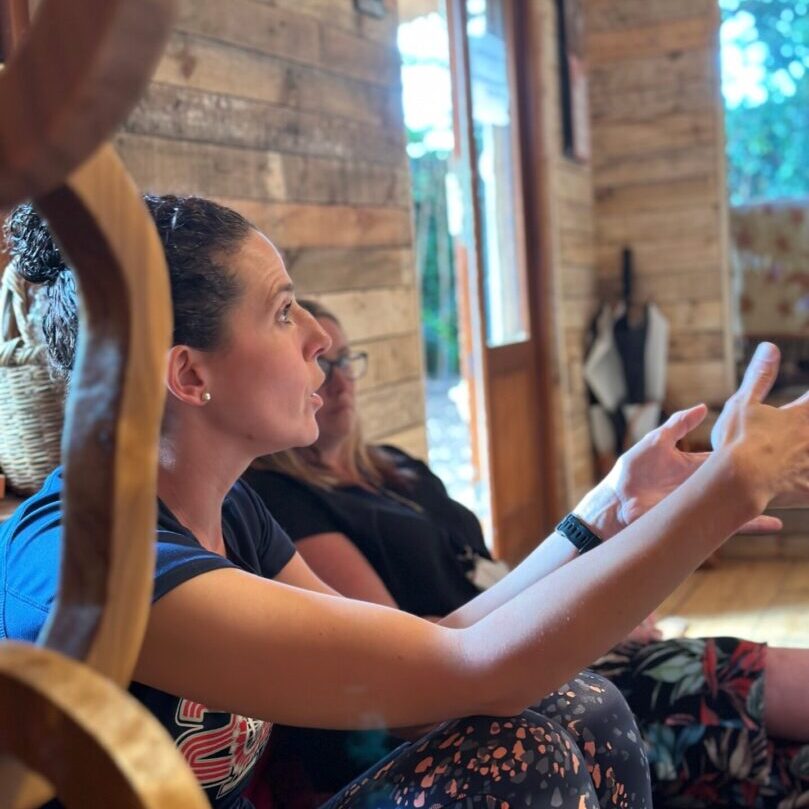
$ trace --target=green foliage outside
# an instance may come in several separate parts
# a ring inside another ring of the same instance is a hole
[[[769,200],[809,196],[809,2],[805,0],[720,0],[723,14],[723,90],[725,95],[728,169],[728,182],[731,204],[738,205]]]
[[[425,347],[427,374],[432,377],[444,377],[459,374],[457,295],[455,281],[454,254],[448,228],[446,194],[446,183],[449,155],[441,152],[417,149],[420,156],[410,158],[410,163],[415,233],[415,250],[421,287],[422,326]],[[424,133],[408,130],[408,144],[419,144],[423,142]]]

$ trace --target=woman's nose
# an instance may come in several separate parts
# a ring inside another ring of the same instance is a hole
[[[307,317],[310,328],[310,333],[308,341],[309,349],[313,358],[321,356],[330,349],[332,343],[332,339],[316,318],[309,313],[304,311]]]

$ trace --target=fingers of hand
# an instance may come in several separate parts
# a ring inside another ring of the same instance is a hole
[[[739,533],[754,534],[768,534],[777,533],[781,531],[783,527],[782,521],[778,518],[766,515],[763,515],[747,523],[739,529]]]
[[[759,344],[753,357],[748,366],[741,384],[736,395],[745,402],[762,402],[770,391],[777,377],[780,364],[780,351],[774,344],[765,342]]]
[[[805,408],[809,408],[809,389],[804,394],[792,402],[786,405],[784,405],[782,409],[788,409],[800,407]]]
[[[675,444],[699,426],[706,418],[708,411],[707,405],[700,404],[688,409],[674,413],[667,421],[664,428],[669,431]]]

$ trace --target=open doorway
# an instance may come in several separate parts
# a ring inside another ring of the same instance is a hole
[[[490,515],[489,482],[482,448],[485,444],[485,427],[477,416],[474,402],[475,368],[467,299],[463,287],[467,277],[459,266],[457,246],[464,230],[464,189],[457,172],[455,124],[448,24],[445,4],[440,0],[400,0],[398,41],[402,62],[402,84],[404,115],[413,200],[415,256],[420,286],[422,327],[425,352],[427,428],[430,466],[446,485],[451,496],[473,510],[488,528]]]
[[[529,273],[529,252],[534,255],[540,234],[534,229],[530,251],[526,223],[536,221],[526,202],[524,183],[536,181],[536,171],[526,159],[536,146],[526,134],[525,100],[536,91],[530,84],[532,46],[525,32],[526,6],[514,0],[400,0],[399,46],[402,59],[403,106],[413,186],[415,241],[422,296],[422,313],[426,350],[428,435],[431,465],[445,480],[452,495],[472,508],[483,522],[486,536],[496,555],[514,564],[532,550],[547,523],[550,453],[542,453],[548,438],[538,415],[547,407],[540,378],[541,353],[532,304],[541,286],[535,260]]]

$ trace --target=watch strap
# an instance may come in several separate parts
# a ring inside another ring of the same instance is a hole
[[[568,513],[559,523],[556,527],[556,531],[562,535],[576,547],[581,555],[582,554],[601,544],[602,540],[593,532],[574,513]]]

